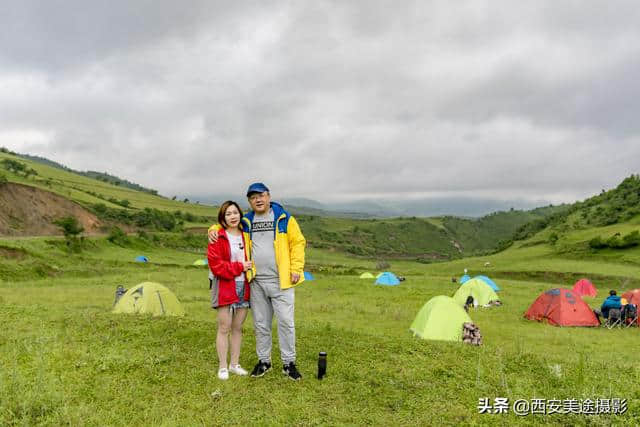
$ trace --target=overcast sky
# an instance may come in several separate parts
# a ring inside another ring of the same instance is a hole
[[[306,197],[321,200],[370,197],[467,196],[559,202],[580,199],[615,185],[628,175],[640,172],[640,12],[637,1],[383,1],[243,2],[132,0],[117,1],[65,0],[1,2],[0,7],[0,145],[19,152],[45,156],[75,169],[105,171],[158,190],[163,195],[235,193],[242,196],[248,183],[263,180],[277,197]]]

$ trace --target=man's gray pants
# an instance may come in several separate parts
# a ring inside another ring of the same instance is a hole
[[[276,316],[279,344],[283,363],[287,364],[296,360],[295,341],[294,306],[295,297],[293,288],[281,290],[278,278],[268,279],[255,278],[250,285],[251,289],[250,300],[256,339],[256,352],[260,361],[271,362],[272,339],[272,321],[274,312]]]

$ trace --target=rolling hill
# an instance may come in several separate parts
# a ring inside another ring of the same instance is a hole
[[[575,216],[578,208],[564,205],[544,207],[526,211],[514,210],[493,213],[477,219],[446,216],[428,218],[406,217],[382,219],[362,219],[329,216],[323,209],[288,207],[298,217],[310,247],[348,253],[357,256],[382,259],[416,259],[424,263],[490,253],[507,246],[506,242],[525,237],[565,218]],[[2,151],[0,155],[0,172],[7,182],[30,186],[64,197],[80,206],[107,226],[120,225],[143,229],[167,231],[178,231],[191,228],[194,233],[203,233],[202,246],[206,244],[204,237],[204,228],[216,219],[217,207],[171,200],[146,191],[140,191],[106,181],[100,176],[92,177],[79,174],[59,164],[51,165],[41,159],[37,161]],[[599,208],[590,201],[586,218],[599,224],[617,206],[611,198],[605,207]],[[14,214],[13,229],[22,229],[21,234],[39,234],[42,230],[21,224]]]

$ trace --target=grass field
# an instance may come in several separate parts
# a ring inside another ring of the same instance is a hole
[[[564,283],[574,273],[602,274],[599,297],[587,301],[594,307],[599,305],[609,286],[620,280],[630,287],[640,279],[638,252],[627,252],[625,260],[607,257],[575,259],[560,256],[548,244],[512,248],[494,256],[436,264],[392,262],[391,269],[408,278],[398,287],[379,287],[355,275],[365,270],[375,272],[375,261],[317,249],[308,250],[308,261],[318,279],[298,287],[296,308],[298,365],[304,377],[298,384],[283,378],[279,371],[277,338],[274,342],[275,371],[260,379],[232,377],[228,382],[218,381],[214,342],[216,327],[215,312],[209,308],[206,269],[190,266],[203,253],[172,249],[135,240],[131,247],[121,248],[100,238],[90,239],[84,252],[70,256],[51,238],[0,240],[0,320],[4,328],[0,338],[0,425],[201,425],[242,424],[347,425],[362,424],[385,425],[540,425],[636,425],[640,423],[640,375],[636,369],[639,331],[554,327],[524,320],[521,315],[540,292]],[[502,290],[503,307],[475,310],[470,314],[482,331],[484,343],[481,347],[416,339],[407,330],[417,311],[431,296],[455,292],[449,277],[461,275],[463,268],[495,276]],[[479,398],[570,399],[627,398],[629,411],[622,415],[550,415],[478,414]],[[183,318],[153,318],[110,314],[117,284],[131,285],[148,280],[160,282],[175,292],[188,314]],[[251,319],[247,321],[240,364],[250,369],[255,361]],[[314,376],[318,351],[328,351],[328,376],[320,382]],[[149,256],[150,265],[131,262],[139,253]]]

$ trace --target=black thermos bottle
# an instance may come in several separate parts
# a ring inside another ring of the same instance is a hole
[[[318,374],[317,379],[322,379],[326,373],[327,365],[327,353],[325,352],[321,352],[319,353],[318,364]]]

